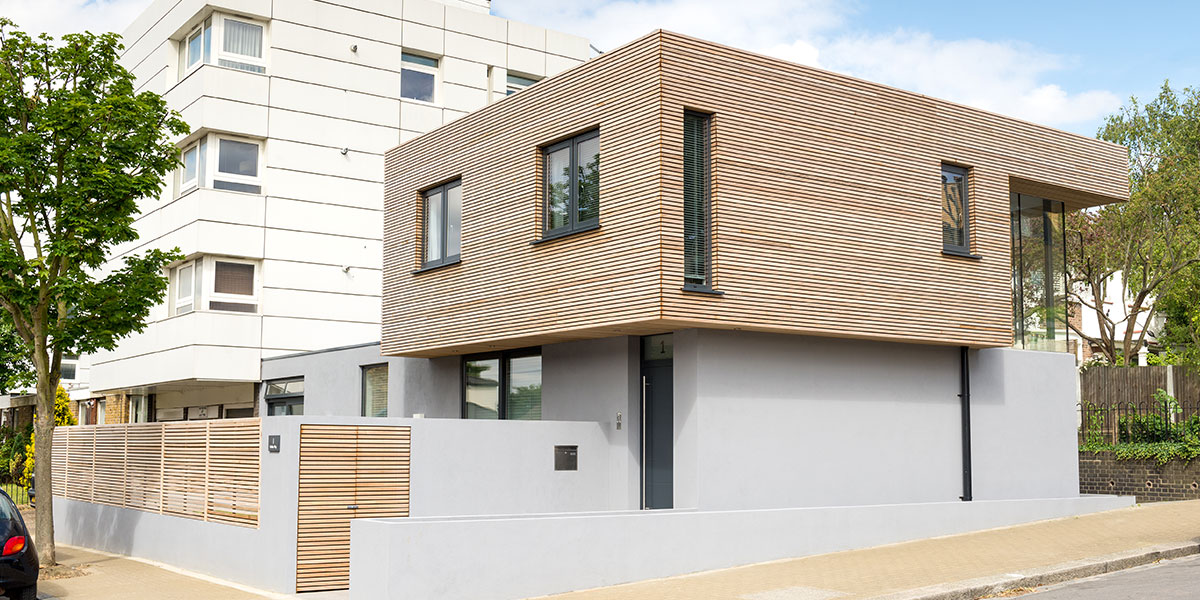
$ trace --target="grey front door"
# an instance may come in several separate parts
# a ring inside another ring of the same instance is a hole
[[[643,482],[643,509],[668,509],[673,507],[673,354],[670,334],[643,337],[642,365],[643,387]]]

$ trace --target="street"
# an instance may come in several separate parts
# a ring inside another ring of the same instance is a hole
[[[1200,597],[1200,555],[1187,557],[1106,574],[1048,587],[1043,590],[1023,596],[1032,600],[1189,600]]]

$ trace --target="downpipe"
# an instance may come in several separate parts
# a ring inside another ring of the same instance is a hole
[[[970,392],[969,358],[967,346],[960,346],[960,391],[959,395],[961,408],[961,422],[963,494],[960,498],[963,501],[972,501],[972,466],[971,443]]]

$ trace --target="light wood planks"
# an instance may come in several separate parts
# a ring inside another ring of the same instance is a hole
[[[302,424],[300,446],[296,592],[340,590],[349,588],[350,518],[407,517],[409,512],[410,428],[390,426],[318,425]]]
[[[616,335],[640,335],[693,326],[980,347],[1009,345],[1011,337],[1009,193],[1016,190],[1062,201],[1074,209],[1128,198],[1125,150],[1118,146],[940,100],[671,33],[656,32],[391,150],[385,164],[383,352],[390,355],[439,356]],[[532,246],[540,234],[540,146],[597,126],[601,129],[600,230]],[[683,293],[682,131],[685,108],[713,113],[713,273],[721,297]],[[419,191],[457,177],[463,178],[462,263],[439,270],[413,274],[420,262]],[[978,260],[942,255],[939,170],[943,161],[971,167],[971,247]]]
[[[61,427],[55,429],[53,455],[53,495],[70,499],[215,522],[254,527],[258,525],[260,473],[260,419],[252,418],[176,423],[154,423]]]

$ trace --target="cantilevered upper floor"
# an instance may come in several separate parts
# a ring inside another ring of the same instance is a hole
[[[1012,199],[1028,196],[1068,211],[1127,199],[1126,152],[1122,147],[941,100],[660,30],[388,151],[385,162],[383,353],[430,357],[520,347],[565,340],[670,331],[694,326],[981,347],[1008,346],[1014,334]]]

